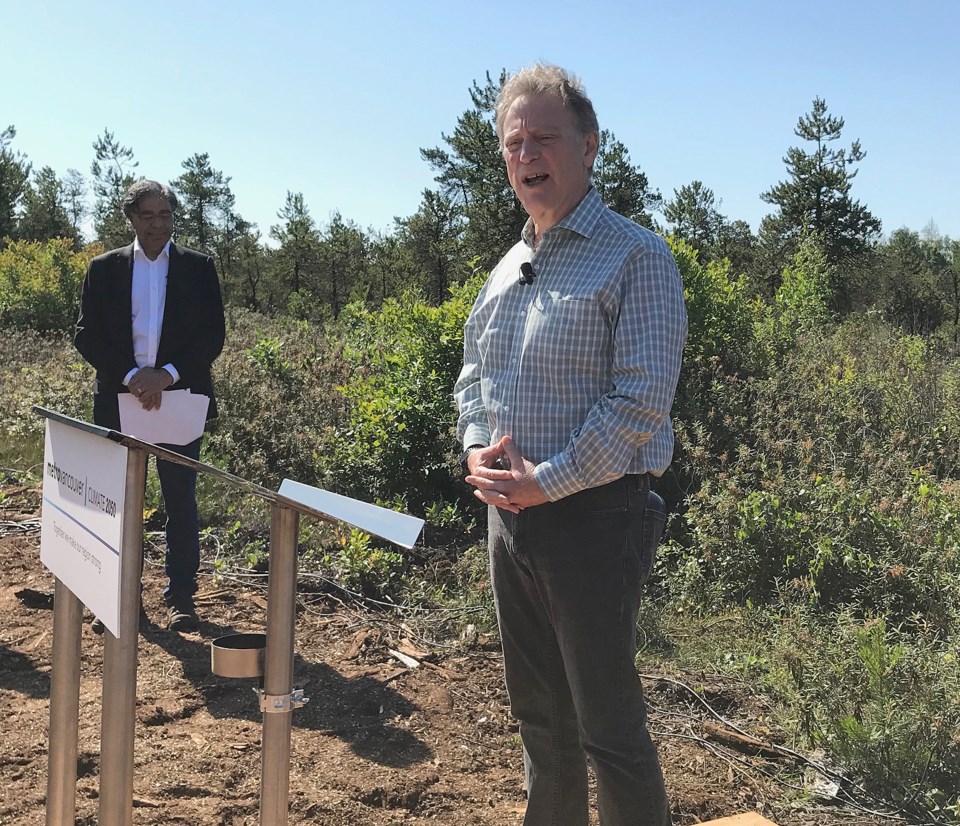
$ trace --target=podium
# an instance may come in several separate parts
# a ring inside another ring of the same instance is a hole
[[[149,454],[216,477],[271,504],[268,598],[263,680],[260,696],[262,727],[260,826],[284,826],[288,823],[291,714],[304,700],[292,687],[293,672],[299,519],[303,515],[334,523],[344,522],[408,548],[414,544],[424,523],[419,519],[288,480],[275,492],[215,467],[121,433],[36,406],[32,410],[47,419],[40,557],[55,575],[46,826],[71,826],[75,823],[80,689],[80,650],[83,603],[105,620],[99,809],[99,826],[132,826],[136,695],[144,487]]]

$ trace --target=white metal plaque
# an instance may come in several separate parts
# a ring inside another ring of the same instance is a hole
[[[127,457],[127,448],[96,435],[47,419],[43,471],[43,498],[41,528],[41,562],[95,614],[114,635],[119,637],[120,555]]]
[[[278,491],[281,495],[326,515],[347,523],[406,548],[412,548],[424,526],[424,520],[368,503],[363,502],[285,478]]]

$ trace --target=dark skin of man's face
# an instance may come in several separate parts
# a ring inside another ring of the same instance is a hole
[[[154,260],[159,256],[167,242],[171,239],[173,230],[173,214],[168,201],[158,195],[148,195],[140,200],[137,211],[129,218],[142,248],[149,259]]]

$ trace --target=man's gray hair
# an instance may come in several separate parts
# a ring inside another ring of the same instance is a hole
[[[156,181],[145,179],[141,179],[130,186],[125,193],[122,205],[124,214],[128,219],[139,211],[140,202],[150,196],[156,196],[167,201],[172,212],[176,212],[178,205],[177,197],[170,188]]]
[[[565,107],[571,110],[581,136],[585,136],[593,132],[599,133],[599,126],[592,103],[586,94],[579,77],[557,66],[549,64],[538,64],[521,69],[514,74],[503,84],[495,105],[495,122],[496,132],[501,145],[503,141],[503,124],[508,110],[518,97],[527,96],[531,97],[543,94],[552,94],[559,98]]]

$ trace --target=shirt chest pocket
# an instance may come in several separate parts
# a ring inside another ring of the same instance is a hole
[[[528,347],[542,353],[547,357],[591,358],[604,359],[612,352],[612,335],[611,324],[597,300],[590,296],[580,296],[541,292],[534,302],[528,332]]]

